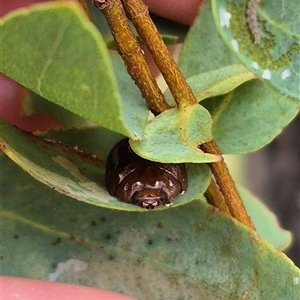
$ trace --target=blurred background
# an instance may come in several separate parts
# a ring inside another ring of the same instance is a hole
[[[283,133],[274,140],[269,145],[255,153],[248,155],[246,160],[247,168],[247,187],[259,198],[264,201],[273,212],[277,215],[282,227],[293,232],[294,238],[293,243],[286,253],[294,262],[300,268],[300,116],[298,115],[289,126],[284,129]]]

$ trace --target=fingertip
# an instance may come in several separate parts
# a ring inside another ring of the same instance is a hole
[[[162,1],[152,0],[143,0],[148,6],[149,10],[155,14],[182,24],[191,25],[193,21],[197,15],[199,6],[204,0],[188,0],[184,1],[176,0],[166,0]]]
[[[11,277],[4,277],[1,278],[1,299],[10,300],[16,299],[21,300],[41,300],[39,299],[48,300],[87,300],[85,299],[94,300],[135,300],[135,299],[127,296],[106,290],[102,290],[90,287],[61,283],[52,282],[40,280]]]

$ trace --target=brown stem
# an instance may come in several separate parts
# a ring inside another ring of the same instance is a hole
[[[155,62],[162,74],[179,108],[197,103],[196,99],[190,88],[186,82],[176,63],[167,48],[149,15],[148,8],[141,0],[122,0],[126,13],[132,21],[140,36],[146,45]]]
[[[143,2],[142,0],[122,0],[124,6],[127,14],[134,24],[137,30],[150,52],[155,62],[162,73],[179,108],[189,105],[194,105],[197,101],[193,93],[172,57],[157,30],[149,15],[147,6]],[[249,217],[239,194],[225,164],[224,159],[220,162],[210,164],[211,169],[223,195],[226,204],[232,216],[244,224],[253,229],[254,229],[254,225]],[[206,152],[222,156],[214,140],[213,140],[200,146]],[[212,195],[219,197],[220,192],[216,184],[211,183],[206,194],[210,199]],[[213,202],[222,210],[223,206],[219,207],[217,199]]]
[[[239,221],[244,224],[250,228],[256,230],[246,210],[242,200],[237,190],[234,182],[231,176],[223,159],[220,162],[210,163],[210,167],[215,178],[224,197],[225,202],[228,207],[231,214],[234,217]],[[220,151],[217,145],[214,140],[213,140],[201,145],[201,149],[205,152],[220,155]]]
[[[104,15],[107,21],[113,36],[118,46],[118,50],[124,61],[128,72],[139,88],[143,97],[146,101],[150,110],[156,115],[165,110],[170,108],[163,95],[144,58],[143,52],[129,26],[120,0],[94,0],[95,5]]]
[[[208,203],[214,206],[219,208],[222,211],[230,215],[231,215],[228,207],[226,203],[225,202],[224,197],[214,179],[212,178],[208,188],[204,194],[205,197]]]
[[[89,18],[90,21],[92,21],[92,17],[86,1],[87,0],[77,0],[79,4],[80,4],[88,18]]]
[[[157,102],[158,92],[154,83],[152,82],[153,76],[148,75],[149,69],[145,61],[139,46],[127,23],[120,0],[94,0],[94,4],[102,11],[108,22],[113,35],[118,45],[120,53],[127,67],[129,73],[139,87],[150,108],[159,113],[170,107],[163,100]],[[197,103],[196,99],[161,38],[155,26],[149,16],[148,9],[141,0],[123,0],[127,13],[134,23],[138,32],[144,41],[153,57],[154,60],[161,71],[170,89],[179,108]],[[209,164],[218,186],[212,181],[205,195],[222,210],[226,211],[225,207],[222,203],[221,192],[227,207],[231,215],[250,228],[254,229],[252,222],[246,211],[244,205],[226,166],[224,160],[218,162]],[[215,154],[222,156],[214,140],[201,145],[202,150],[207,153]],[[160,102],[160,107],[155,105]],[[212,200],[212,197],[217,197],[217,199]],[[153,92],[155,96],[153,101]]]

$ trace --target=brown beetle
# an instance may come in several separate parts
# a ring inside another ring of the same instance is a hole
[[[187,173],[185,164],[171,164],[154,162],[142,158],[132,151],[127,138],[117,143],[111,151],[107,159],[106,166],[106,183],[108,191],[111,195],[116,197],[126,202],[137,204],[148,209],[152,209],[158,206],[162,203],[167,206],[173,205],[170,199],[185,191],[187,187]]]

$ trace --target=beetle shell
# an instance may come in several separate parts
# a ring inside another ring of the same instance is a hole
[[[123,201],[136,204],[148,209],[152,209],[162,204],[168,206],[172,205],[171,199],[181,193],[184,193],[187,187],[187,173],[185,164],[169,164],[150,161],[142,158],[132,151],[127,138],[117,143],[111,151],[107,159],[106,166],[106,183],[108,191],[111,195],[116,197]]]

